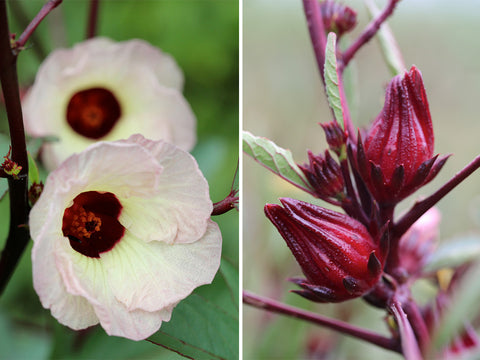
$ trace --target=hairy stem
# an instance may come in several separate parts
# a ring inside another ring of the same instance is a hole
[[[10,205],[10,224],[8,237],[0,258],[0,294],[2,293],[16,266],[29,240],[29,232],[27,226],[29,209],[28,202],[28,160],[19,91],[16,63],[17,58],[11,47],[10,36],[8,24],[6,2],[1,0],[0,5],[0,78],[8,120],[12,150],[12,160],[23,168],[16,179],[8,178]]]
[[[18,39],[16,43],[16,48],[20,48],[24,47],[26,43],[35,30],[45,17],[55,8],[63,1],[61,0],[49,0],[42,8],[39,12],[30,23]]]
[[[297,308],[245,291],[243,293],[243,302],[254,307],[308,321],[315,324],[326,327],[339,332],[373,344],[392,351],[400,352],[399,345],[395,339],[388,338],[365,329],[359,328],[344,322],[338,320],[332,319],[310,312]]]
[[[480,154],[476,158],[455,175],[446,183],[430,196],[416,203],[393,227],[393,237],[399,238],[426,212],[451,191],[464,180],[480,167]]]
[[[352,59],[360,48],[373,38],[381,26],[386,20],[390,16],[391,16],[397,4],[401,0],[389,0],[388,4],[380,14],[376,18],[372,20],[369,24],[356,40],[343,54],[342,60],[342,64],[340,67],[340,72],[343,72],[343,70],[348,64]]]
[[[88,20],[86,36],[87,40],[88,39],[95,37],[97,32],[98,17],[99,1],[100,0],[90,0],[90,4]]]

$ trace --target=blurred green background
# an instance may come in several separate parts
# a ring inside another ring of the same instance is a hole
[[[326,148],[323,131],[317,123],[331,120],[315,61],[303,12],[301,0],[243,0],[243,128],[258,136],[270,138],[280,146],[291,149],[297,162],[302,163],[307,159],[307,148],[318,154]],[[438,176],[428,187],[401,203],[399,211],[408,208],[417,196],[429,194],[480,153],[480,124],[477,105],[480,92],[480,43],[477,37],[480,30],[478,1],[464,0],[452,2],[447,0],[402,0],[389,23],[396,37],[408,68],[414,64],[422,71],[435,130],[436,153],[454,153]],[[269,172],[246,155],[243,162],[243,257],[244,269],[243,287],[253,292],[345,320],[387,334],[382,311],[373,310],[360,300],[334,305],[315,305],[288,291],[296,287],[285,278],[301,275],[301,271],[281,237],[264,215],[263,208],[266,203],[278,203],[278,197],[292,197],[321,204]],[[245,359],[298,359],[303,358],[340,359],[399,359],[398,355],[318,327],[244,306],[243,345]],[[360,50],[355,60],[356,86],[356,101],[350,99],[354,126],[366,126],[380,111],[383,106],[385,87],[391,78],[375,40]],[[479,174],[474,174],[438,204],[443,218],[440,230],[442,243],[453,237],[480,231],[480,199]],[[349,38],[354,38],[369,21],[362,1],[343,1],[358,11],[359,24]],[[388,2],[375,1],[380,8]]]
[[[239,5],[237,0],[109,0],[100,2],[98,34],[120,41],[135,38],[141,38],[169,53],[176,59],[185,76],[185,97],[192,107],[198,122],[198,141],[193,153],[209,183],[213,202],[223,199],[229,192],[238,160],[238,29]],[[89,333],[77,334],[58,324],[40,304],[32,286],[30,254],[31,243],[0,301],[0,359],[96,358],[109,359],[175,359],[183,357],[145,341],[135,342],[120,338],[106,336],[102,329],[96,329]],[[28,49],[21,53],[18,60],[18,71],[21,85],[26,88],[32,83],[41,60],[36,51],[41,49],[46,54],[59,47],[68,47],[85,38],[89,1],[77,1],[65,0],[42,23],[37,30],[38,40],[30,39]],[[214,219],[220,226],[223,236],[223,261],[231,265],[238,273],[238,212],[232,211]],[[204,286],[195,292],[201,296],[208,297],[214,305],[231,305],[238,322],[238,288],[227,286],[219,272],[212,287]],[[26,19],[32,19],[46,1],[33,0],[8,0],[10,29],[19,36],[26,25],[19,23],[19,15],[24,15]],[[0,248],[3,248],[8,227],[8,197],[0,203]],[[7,128],[5,112],[1,110],[0,127],[4,132]],[[9,144],[2,144],[1,155],[6,154]],[[165,323],[162,329],[175,324],[175,310],[170,325]],[[235,339],[230,346],[235,347]]]

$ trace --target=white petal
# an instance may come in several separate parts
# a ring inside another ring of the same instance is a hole
[[[68,292],[84,298],[92,305],[101,325],[109,335],[121,336],[134,340],[141,340],[150,336],[160,328],[162,321],[169,321],[173,306],[151,312],[142,310],[130,310],[115,298],[108,275],[108,269],[101,259],[90,258],[82,255],[69,248],[61,247],[56,250],[56,259],[61,270],[61,275]],[[127,276],[123,281],[132,281]]]
[[[123,43],[115,43],[107,39],[101,38],[84,42],[68,50],[58,50],[52,53],[40,67],[34,84],[22,102],[26,128],[30,135],[35,136],[53,135],[59,138],[57,142],[47,145],[48,149],[42,156],[49,169],[55,168],[72,153],[80,151],[96,141],[76,133],[66,122],[66,108],[73,94],[81,90],[96,87],[108,88],[120,103],[122,114],[115,126],[102,140],[111,141],[125,138],[134,133],[141,133],[155,140],[162,139],[174,143],[182,149],[191,150],[195,144],[196,120],[190,107],[179,90],[183,81],[183,76],[172,58],[142,41],[134,40]]]
[[[221,247],[221,235],[217,224],[211,221],[204,236],[196,242],[188,244],[175,244],[171,245],[159,242],[146,243],[128,234],[111,251],[101,254],[102,263],[107,274],[108,282],[116,298],[130,310],[142,309],[148,311],[153,311],[174,306],[178,302],[186,297],[198,286],[211,283],[220,265]]]
[[[163,169],[158,184],[158,194],[154,197],[133,197],[122,200],[123,210],[119,221],[138,237],[146,241],[156,240],[170,243],[177,242],[189,242],[196,241],[205,231],[212,209],[212,204],[209,196],[208,185],[195,160],[191,155],[165,142],[154,142],[139,136],[134,136],[125,142],[130,143],[137,143],[142,145],[156,157]]]
[[[52,231],[53,227],[51,222],[47,221],[44,225],[43,229],[38,229],[34,230],[35,234],[32,252],[33,284],[43,306],[50,309],[53,316],[61,323],[75,330],[83,329],[96,324],[99,322],[93,308],[85,298],[73,295],[67,292],[55,262],[53,254],[57,247],[68,241],[57,231]]]
[[[119,198],[142,195],[148,197],[157,191],[159,180],[162,169],[157,160],[141,146],[119,142],[111,143],[100,142],[91,146],[83,153],[72,156],[50,175],[49,179],[54,179],[57,188],[51,191],[58,193],[67,192],[76,196],[82,192],[90,190],[112,192]],[[46,187],[49,186],[47,179]]]
[[[160,83],[165,86],[173,88],[179,91],[183,91],[183,84],[184,80],[182,72],[175,61],[171,56],[152,46],[143,40],[135,39],[117,44],[121,48],[120,53],[124,58],[129,57],[131,58],[124,60],[129,61],[136,66],[142,67],[146,66],[154,70]]]

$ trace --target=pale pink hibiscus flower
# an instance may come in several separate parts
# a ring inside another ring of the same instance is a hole
[[[111,141],[122,139],[136,133],[140,133],[154,140],[164,139],[187,151],[192,149],[196,140],[196,119],[189,105],[182,95],[183,81],[183,74],[173,58],[142,40],[131,40],[117,43],[106,38],[94,38],[78,44],[72,48],[55,50],[49,55],[40,67],[34,83],[22,101],[27,133],[33,137],[54,136],[59,140],[45,145],[42,154],[42,158],[47,168],[51,170],[55,168],[71,154],[81,151],[98,140]]]
[[[221,235],[217,224],[210,220],[212,208],[208,185],[195,160],[190,154],[164,141],[152,141],[135,134],[127,140],[112,142],[99,142],[90,146],[83,152],[70,157],[48,176],[42,195],[30,212],[30,232],[34,242],[32,256],[34,287],[43,306],[50,309],[52,314],[61,323],[77,330],[100,323],[108,334],[136,340],[147,338],[160,328],[162,321],[168,321],[176,304],[187,296],[197,287],[211,282],[220,265],[221,247]]]

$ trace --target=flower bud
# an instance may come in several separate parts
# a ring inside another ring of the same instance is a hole
[[[345,146],[347,138],[346,132],[341,128],[337,122],[330,122],[328,123],[321,123],[320,125],[323,129],[326,136],[326,140],[328,144],[330,149],[340,158],[345,155],[344,150],[345,152]]]
[[[377,242],[373,240],[364,225],[349,216],[311,204],[297,200],[286,198],[280,199],[284,207],[274,204],[267,204],[264,209],[267,216],[277,228],[284,239],[301,267],[306,279],[291,279],[303,289],[293,291],[306,298],[318,302],[339,302],[361,296],[370,290],[378,281],[382,272],[384,260],[384,253]]]
[[[339,37],[345,33],[353,29],[357,22],[357,14],[354,10],[343,4],[336,2],[332,0],[328,0],[320,2],[320,9],[326,32],[335,32],[337,35]]]
[[[310,151],[308,152],[309,164],[300,165],[299,167],[304,173],[311,186],[314,188],[317,196],[322,199],[336,198],[341,200],[343,196],[344,184],[342,173],[339,165],[330,155],[329,151],[327,150],[324,158],[320,155],[315,155]]]
[[[417,220],[401,238],[399,242],[400,263],[400,267],[405,273],[405,280],[410,280],[414,277],[421,277],[423,269],[427,261],[434,251],[439,237],[439,226],[441,218],[440,212],[437,208],[433,207]]]
[[[362,177],[373,196],[378,202],[395,204],[434,178],[446,161],[448,156],[443,157],[433,156],[434,146],[434,139],[433,128],[427,99],[420,71],[413,65],[411,70],[403,75],[399,75],[393,78],[387,88],[384,108],[372,125],[363,145],[360,136],[358,141],[356,165]]]

